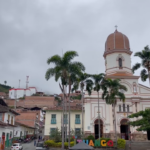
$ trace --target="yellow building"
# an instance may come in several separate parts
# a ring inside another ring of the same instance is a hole
[[[49,138],[50,134],[51,131],[56,129],[57,127],[61,132],[61,128],[63,124],[63,111],[61,107],[53,107],[55,108],[51,108],[46,110],[45,121],[45,129],[44,134],[46,139]],[[70,110],[70,131],[74,131],[75,133],[80,132],[81,132],[82,126],[82,110],[80,106],[76,107],[71,107]],[[69,132],[69,127],[68,129],[69,123],[69,114],[67,110],[67,113],[64,114],[64,123],[67,128],[67,136]],[[84,117],[84,112],[83,114],[83,119]]]

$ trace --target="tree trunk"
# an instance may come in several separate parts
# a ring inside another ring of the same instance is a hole
[[[62,150],[64,150],[64,108],[65,104],[64,106],[65,102],[64,104],[65,100],[65,93],[63,88],[63,108],[62,121]]]
[[[99,90],[98,92],[98,121],[99,133],[99,141],[100,139],[100,115],[99,104],[100,106],[99,101]]]
[[[65,129],[65,142],[67,142],[67,122],[68,118],[67,111],[67,97],[65,99],[65,114],[66,118]],[[67,86],[65,86],[65,92],[67,96],[67,87]]]
[[[69,97],[69,132],[68,143],[68,147],[70,147],[70,95]]]
[[[114,126],[115,136],[116,146],[117,148],[117,137],[116,124],[116,114],[115,110],[116,106],[115,108],[116,104],[113,104],[113,114]]]

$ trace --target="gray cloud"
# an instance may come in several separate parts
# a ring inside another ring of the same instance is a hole
[[[114,27],[117,23],[119,31],[127,35],[130,41],[131,48],[134,53],[143,49],[143,47],[149,44],[150,26],[149,16],[150,12],[149,8],[150,2],[139,0],[140,1],[132,0],[121,1],[115,0],[73,0],[58,0],[52,1],[46,0],[1,0],[0,3],[0,70],[0,83],[3,83],[5,79],[11,87],[18,87],[18,82],[21,78],[21,86],[25,87],[26,74],[30,76],[29,81],[29,85],[38,87],[39,90],[48,91],[52,93],[58,93],[60,92],[58,84],[53,79],[46,81],[44,76],[46,71],[49,67],[46,63],[47,58],[55,54],[59,54],[62,55],[62,48],[64,52],[68,50],[75,50],[79,53],[79,57],[76,60],[83,62],[86,67],[86,72],[92,73],[105,72],[104,59],[103,57],[105,40],[110,33],[114,32]],[[132,65],[140,60],[132,55]],[[139,75],[140,71],[136,71],[136,75]],[[148,82],[143,83],[139,82],[148,86]]]

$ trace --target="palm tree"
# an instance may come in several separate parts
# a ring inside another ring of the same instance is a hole
[[[99,133],[99,140],[101,135],[100,134],[100,115],[99,104],[100,106],[99,99],[99,92],[101,88],[102,90],[103,85],[102,87],[102,83],[104,80],[105,74],[101,73],[102,74],[95,74],[91,76],[93,78],[94,82],[94,91],[96,91],[98,96],[98,119]]]
[[[54,66],[53,68],[49,68],[46,72],[45,76],[46,80],[48,80],[52,77],[53,77],[54,75],[56,83],[60,78],[61,82],[62,83],[59,83],[60,88],[63,94],[63,117],[61,118],[64,118],[64,103],[66,103],[65,98],[67,101],[67,96],[69,96],[66,91],[67,85],[69,88],[67,89],[69,89],[68,93],[70,94],[71,88],[71,84],[70,77],[73,73],[75,75],[80,73],[80,72],[85,70],[85,69],[84,65],[80,62],[75,62],[77,61],[72,62],[73,58],[79,55],[78,54],[76,51],[68,51],[64,53],[62,57],[58,55],[55,55],[49,58],[48,57],[47,63],[50,64],[54,64]],[[62,136],[62,149],[64,149],[64,119],[63,119]]]
[[[79,75],[79,77],[74,84],[72,90],[72,92],[77,90],[79,87],[80,86],[82,98],[81,97],[82,102],[82,139],[84,136],[83,137],[84,131],[84,126],[83,128],[84,124],[83,123],[84,123],[83,116],[83,106],[84,96],[84,92],[83,92],[85,87],[86,91],[88,91],[88,93],[90,96],[93,88],[93,82],[90,78],[90,75],[86,73],[82,73],[82,71]]]
[[[115,139],[117,144],[117,140],[116,125],[115,109],[115,107],[117,103],[117,99],[121,99],[119,100],[123,102],[125,101],[125,96],[123,91],[127,91],[127,89],[124,85],[120,84],[120,79],[116,79],[112,80],[113,79],[108,79],[104,81],[103,84],[103,88],[102,99],[104,99],[105,100],[107,104],[111,104],[112,106],[113,118],[113,122],[115,134]]]
[[[143,81],[147,81],[145,80],[149,78],[149,83],[150,81],[150,51],[149,46],[147,46],[143,48],[145,49],[140,52],[137,52],[133,55],[135,56],[137,56],[141,59],[141,63],[136,63],[132,68],[133,74],[134,72],[134,71],[138,69],[142,66],[144,69],[143,68],[140,74],[142,82]]]

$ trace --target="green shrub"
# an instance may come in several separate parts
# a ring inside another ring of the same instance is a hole
[[[125,148],[126,141],[123,139],[118,139],[117,143],[117,147],[120,148]]]
[[[89,140],[87,141],[93,140],[94,143],[95,139],[94,136],[90,135],[84,140]]]
[[[70,145],[71,147],[74,146],[74,141],[70,142]]]
[[[49,147],[55,147],[55,143],[56,144],[53,140],[47,140],[47,142],[46,140],[44,144],[48,146]]]

